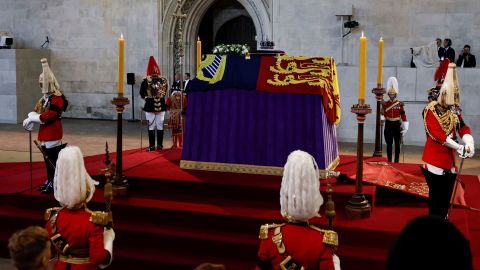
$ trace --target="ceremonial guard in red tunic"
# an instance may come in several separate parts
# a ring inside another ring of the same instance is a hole
[[[392,146],[395,141],[395,158],[394,160],[397,164],[399,161],[400,149],[401,140],[408,130],[409,126],[406,116],[403,103],[397,99],[398,89],[398,80],[394,77],[389,77],[387,84],[387,92],[390,99],[383,104],[383,115],[385,119],[385,126],[384,133],[385,139],[387,146],[387,154],[388,162],[392,162]]]
[[[46,227],[56,254],[55,270],[94,270],[98,267],[103,268],[107,267],[112,261],[112,254],[113,242],[115,235],[113,229],[104,229],[111,220],[107,212],[92,211],[87,208],[87,204],[91,199],[95,191],[95,183],[88,174],[84,166],[83,156],[79,148],[71,146],[65,148],[59,153],[54,182],[54,195],[61,207],[47,209],[45,216],[47,222]]]
[[[47,179],[44,185],[37,189],[44,193],[49,193],[53,191],[53,182],[56,163],[59,151],[64,148],[67,144],[62,144],[63,130],[61,119],[62,114],[68,106],[68,102],[60,90],[60,86],[48,64],[47,59],[41,59],[43,72],[39,77],[39,82],[43,95],[38,101],[33,111],[29,113],[27,118],[23,121],[24,128],[29,131],[33,130],[34,123],[39,124],[38,140],[44,153],[45,162],[47,173]]]
[[[319,215],[318,211],[323,203],[323,199],[320,190],[319,172],[318,167],[313,157],[305,152],[297,150],[290,154],[286,163],[282,180],[280,194],[281,214],[287,222],[282,224],[266,224],[261,226],[259,237],[261,241],[258,253],[257,270],[271,269],[275,270],[280,269],[315,269],[340,270],[340,259],[332,252],[338,244],[338,236],[334,231],[321,229],[308,223],[309,219]]]
[[[168,83],[166,78],[160,76],[160,70],[153,56],[150,56],[147,69],[147,75],[143,80],[140,90],[140,95],[145,101],[144,109],[148,125],[149,146],[146,151],[151,151],[155,150],[155,131],[156,129],[157,141],[157,150],[163,149],[163,138],[164,132],[163,128],[166,108],[165,100],[166,92],[168,88]]]
[[[168,127],[172,133],[172,140],[173,144],[172,148],[183,147],[183,139],[182,130],[183,126],[182,115],[182,108],[184,112],[187,104],[187,100],[186,95],[183,95],[181,91],[174,91],[171,95],[167,100],[167,104],[170,113],[170,117],[168,123]],[[183,96],[183,104],[181,104],[182,96]]]
[[[445,79],[442,85],[437,101],[430,102],[424,109],[423,114],[425,129],[427,138],[422,159],[427,165],[422,169],[429,187],[429,213],[435,215],[446,218],[448,217],[448,210],[456,177],[455,160],[455,151],[459,154],[461,158],[469,158],[474,156],[474,140],[470,133],[470,129],[463,121],[460,108],[459,90],[456,69],[456,64],[449,64]],[[457,142],[457,133],[465,144],[466,145],[462,145]]]

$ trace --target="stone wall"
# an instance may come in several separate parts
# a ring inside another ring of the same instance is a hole
[[[50,65],[71,105],[69,109],[64,115],[68,117],[114,119],[116,115],[113,107],[110,102],[116,92],[117,87],[118,39],[123,32],[125,38],[125,72],[132,72],[136,74],[137,84],[135,90],[136,98],[139,98],[138,93],[139,84],[145,73],[149,55],[154,55],[157,59],[158,47],[158,37],[157,0],[119,0],[113,1],[81,0],[1,0],[0,5],[0,28],[6,27],[0,30],[9,32],[14,38],[15,48],[39,48],[48,36],[50,41],[48,48],[52,51]],[[131,87],[125,84],[125,94],[131,99]],[[126,107],[125,118],[129,119],[131,115],[131,105]],[[136,102],[138,111],[142,102]]]
[[[374,88],[376,82],[377,42],[381,35],[385,39],[384,83],[389,76],[396,75],[400,83],[400,98],[414,103],[407,103],[407,114],[411,123],[411,129],[406,138],[406,143],[421,144],[424,139],[423,125],[420,117],[426,95],[425,90],[433,84],[433,69],[408,69],[410,58],[409,47],[426,44],[437,37],[451,37],[458,53],[465,42],[471,45],[474,54],[480,51],[480,7],[477,0],[434,0],[412,1],[377,0],[360,1],[346,0],[326,1],[305,0],[301,1],[267,1],[269,14],[257,20],[263,22],[273,21],[273,25],[263,27],[271,27],[277,47],[292,55],[332,56],[341,63],[340,19],[334,15],[353,4],[353,19],[360,23],[360,27],[344,38],[344,62],[348,65],[339,67],[343,120],[339,128],[339,139],[352,142],[356,136],[356,123],[349,107],[356,101],[358,70],[355,66],[358,62],[358,37],[363,30],[369,39],[368,48],[368,89]],[[125,72],[135,72],[137,81],[135,106],[138,113],[143,102],[139,100],[138,91],[140,81],[145,73],[148,56],[170,53],[171,37],[165,38],[164,25],[169,25],[174,3],[170,0],[1,0],[0,5],[0,31],[7,31],[14,37],[16,48],[39,48],[48,34],[50,40],[51,66],[71,104],[67,117],[108,119],[116,117],[110,101],[116,93],[117,69],[117,40],[121,33],[125,34],[126,46]],[[472,125],[475,133],[479,134],[480,110],[476,104],[478,97],[476,88],[480,83],[480,69],[459,71],[466,122]],[[8,80],[0,76],[0,92],[3,104],[10,103]],[[366,141],[373,140],[374,115],[369,114],[366,123]],[[195,48],[187,45],[185,62],[187,66],[195,62],[195,54],[187,51]],[[252,2],[263,5],[261,0],[240,1],[252,17],[252,6],[244,6]],[[198,24],[189,25],[185,32],[195,37]],[[157,58],[162,70],[173,64]],[[126,109],[124,118],[129,119],[131,115],[131,104]],[[371,93],[366,101],[374,107],[375,101]],[[131,99],[130,86],[125,85],[125,94]],[[9,113],[2,111],[5,107],[0,106],[0,113]],[[39,74],[31,74],[35,79]]]
[[[452,38],[453,46],[458,55],[465,44],[472,45],[472,53],[480,55],[480,5],[478,0],[433,0],[411,1],[379,0],[356,1],[352,0],[321,1],[315,0],[304,0],[302,1],[274,1],[273,17],[274,39],[278,48],[283,49],[292,55],[321,55],[334,57],[339,64],[341,61],[340,18],[334,15],[353,6],[353,19],[359,22],[360,26],[354,29],[352,33],[344,38],[344,63],[355,66],[358,62],[358,40],[363,30],[368,39],[368,65],[373,66],[377,65],[377,43],[379,38],[383,37],[385,44],[385,52],[384,65],[389,66],[409,66],[411,57],[409,48],[427,44],[437,38]]]

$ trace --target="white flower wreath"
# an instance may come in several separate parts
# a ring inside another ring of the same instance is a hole
[[[244,45],[240,44],[221,44],[216,46],[215,46],[212,52],[214,54],[223,54],[221,55],[230,54],[235,54],[244,55],[248,53],[249,53],[249,48],[245,43]]]

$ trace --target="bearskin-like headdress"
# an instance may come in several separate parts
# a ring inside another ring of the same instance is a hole
[[[160,69],[158,65],[153,56],[150,56],[146,72],[147,77],[148,76],[160,76],[161,74]]]

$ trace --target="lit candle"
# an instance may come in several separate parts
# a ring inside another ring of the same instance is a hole
[[[201,42],[199,37],[198,36],[197,45],[197,69],[201,68],[200,67],[201,59]]]
[[[384,42],[382,38],[383,37],[381,37],[378,43],[378,66],[377,81],[377,85],[379,89],[382,85],[382,77],[383,59],[383,52]]]
[[[123,32],[119,40],[119,44],[118,63],[118,92],[119,96],[123,96],[124,88],[124,43]]]
[[[365,98],[366,68],[366,57],[367,39],[364,35],[363,31],[361,36],[360,39],[360,52],[359,73],[359,93],[358,97],[359,101],[359,104],[364,104]]]

